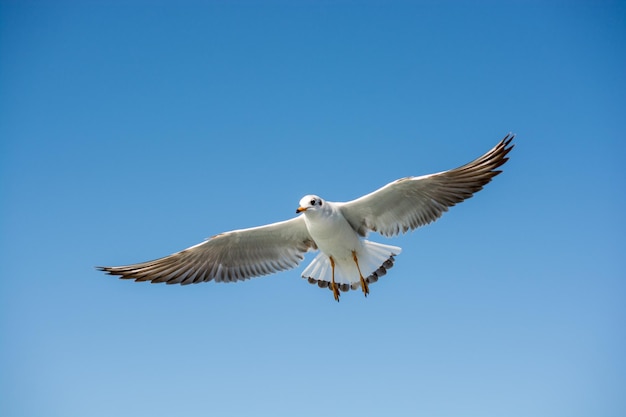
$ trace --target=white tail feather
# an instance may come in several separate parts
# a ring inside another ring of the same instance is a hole
[[[377,281],[378,277],[384,275],[387,269],[393,267],[394,256],[400,254],[401,248],[394,246],[363,240],[363,248],[357,255],[360,271],[368,283]],[[302,277],[307,279],[312,284],[316,283],[321,287],[327,287],[332,278],[332,269],[329,257],[321,251],[305,269],[302,274]],[[360,279],[356,264],[353,259],[335,259],[335,281],[339,286],[342,291],[359,288],[360,284]]]

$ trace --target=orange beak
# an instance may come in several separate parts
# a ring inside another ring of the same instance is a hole
[[[300,213],[305,211],[308,209],[304,207],[298,207],[296,211],[296,213]]]

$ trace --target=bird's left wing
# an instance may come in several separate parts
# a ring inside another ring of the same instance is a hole
[[[114,267],[99,267],[97,268],[110,274],[137,281],[151,281],[152,283],[183,284],[199,283],[204,281],[229,282],[247,279],[293,268],[303,260],[305,252],[316,247],[307,230],[303,217],[299,216],[290,220],[257,227],[232,231],[213,236],[204,242],[160,259],[131,265]]]
[[[425,176],[404,178],[393,182],[367,195],[347,203],[339,203],[341,212],[356,231],[364,237],[368,231],[376,231],[386,236],[392,236],[418,227],[436,220],[452,206],[469,198],[502,171],[496,170],[508,160],[507,155],[514,145],[510,145],[515,135],[509,134],[487,153],[473,161],[458,168]]]

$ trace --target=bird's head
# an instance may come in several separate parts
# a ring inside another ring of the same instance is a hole
[[[299,203],[299,207],[297,208],[296,213],[301,213],[307,211],[313,211],[320,210],[323,206],[324,202],[323,199],[315,195],[307,195],[302,198]]]

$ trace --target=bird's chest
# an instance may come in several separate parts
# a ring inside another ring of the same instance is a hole
[[[336,259],[343,258],[351,258],[353,250],[358,252],[362,244],[360,238],[344,217],[336,214],[333,214],[328,216],[311,218],[305,219],[309,233],[317,245],[319,249],[327,255],[332,256]]]

